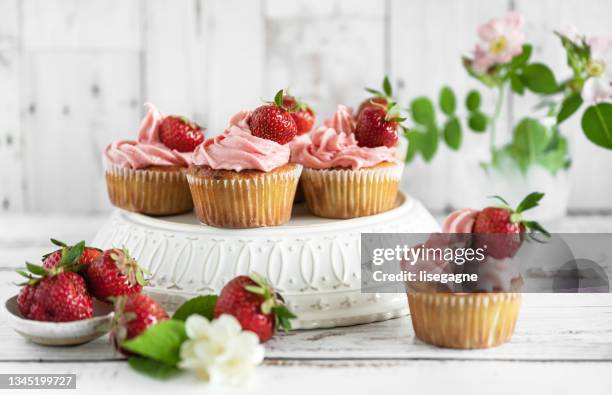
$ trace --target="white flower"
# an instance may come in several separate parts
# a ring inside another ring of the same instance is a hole
[[[587,40],[591,52],[589,61],[586,67],[587,73],[590,77],[584,85],[582,92],[582,96],[585,102],[590,104],[609,100],[612,95],[612,39],[601,37],[592,37]]]
[[[250,331],[243,331],[239,322],[232,315],[222,315],[212,322],[199,315],[191,315],[186,321],[185,325],[188,338],[181,346],[179,368],[195,372],[198,378],[206,381],[219,383],[242,384],[246,382],[252,374],[254,367],[262,362],[264,357],[264,347],[260,345],[258,336]]]

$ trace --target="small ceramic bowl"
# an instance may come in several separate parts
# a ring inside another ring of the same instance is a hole
[[[16,332],[35,343],[48,346],[63,346],[84,344],[93,340],[107,333],[113,316],[113,306],[94,300],[94,317],[89,319],[67,322],[47,322],[31,320],[24,318],[19,311],[17,304],[17,296],[13,296],[6,301],[3,305],[7,322]]]

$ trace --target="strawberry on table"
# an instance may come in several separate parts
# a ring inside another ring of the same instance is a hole
[[[479,212],[476,217],[472,232],[475,234],[473,244],[473,248],[485,248],[488,255],[498,259],[513,257],[520,247],[523,241],[523,235],[527,230],[533,232],[539,232],[545,235],[550,235],[541,225],[534,221],[526,221],[523,217],[524,212],[539,205],[539,201],[543,198],[544,194],[539,192],[533,192],[524,198],[519,204],[516,209],[512,209],[506,200],[498,196],[493,196],[503,204],[499,207],[488,207]]]
[[[392,87],[390,81],[386,75],[382,84],[382,90],[378,90],[370,88],[365,88],[366,91],[373,95],[373,96],[365,100],[360,104],[354,118],[358,119],[362,111],[367,108],[373,105],[378,105],[387,106],[389,103],[394,102],[393,95]]]
[[[98,299],[105,301],[114,296],[138,293],[142,290],[142,286],[146,285],[145,274],[145,270],[139,266],[136,261],[125,248],[121,249],[116,248],[107,250],[99,257],[85,268],[85,273],[90,292]]]
[[[396,145],[398,140],[398,133],[397,129],[404,118],[399,117],[397,106],[391,102],[386,105],[378,104],[373,104],[363,109],[358,117],[354,134],[359,146],[366,147],[378,147],[383,146],[392,147]]]
[[[91,296],[88,292],[83,278],[74,271],[78,269],[78,258],[82,255],[85,243],[81,242],[67,249],[65,254],[52,268],[46,269],[42,266],[26,263],[28,272],[19,269],[18,273],[27,278],[18,296],[17,303],[19,309],[24,318],[40,321],[63,322],[86,319],[93,317],[93,301]]]
[[[61,248],[57,250],[44,256],[43,257],[43,267],[46,269],[50,269],[54,267],[64,258],[71,247],[62,242],[55,239],[51,239],[52,243]],[[84,249],[82,254],[78,257],[78,261],[69,263],[76,263],[79,265],[87,265],[94,261],[98,257],[102,254],[102,251],[96,248],[86,246]]]
[[[315,116],[314,112],[310,106],[304,102],[292,96],[284,95],[283,98],[283,107],[289,111],[297,126],[297,135],[305,134],[311,130],[315,121]]]
[[[248,122],[251,131],[254,136],[274,141],[283,145],[292,140],[298,133],[298,128],[291,112],[286,109],[283,105],[283,90],[281,90],[275,95],[274,102],[263,105],[254,110]]]
[[[204,141],[204,135],[201,127],[188,119],[181,116],[172,115],[164,117],[159,127],[159,135],[161,142],[169,148],[182,152],[190,152],[194,151],[196,147]]]
[[[248,276],[238,276],[226,284],[221,291],[215,306],[214,313],[215,319],[223,314],[228,314],[233,316],[240,322],[242,329],[251,331],[258,335],[262,343],[268,340],[276,333],[278,327],[288,330],[292,327],[289,320],[296,317],[285,306],[281,296],[273,290],[267,281],[255,272]]]
[[[117,297],[114,301],[115,311],[111,331],[111,338],[112,342],[117,349],[127,355],[131,354],[120,347],[122,342],[137,337],[149,327],[159,322],[169,318],[168,314],[160,304],[150,297],[144,294],[132,294]]]

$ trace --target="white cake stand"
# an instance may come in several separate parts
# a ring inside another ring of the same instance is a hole
[[[294,206],[292,220],[286,225],[277,227],[233,230],[200,225],[193,213],[177,216],[158,218],[117,210],[97,234],[93,245],[103,248],[126,246],[137,260],[152,273],[152,280],[148,292],[162,298],[170,309],[194,294],[218,294],[223,285],[236,276],[255,271],[267,277],[275,288],[284,295],[289,308],[300,317],[292,324],[296,328],[317,328],[358,324],[388,319],[407,314],[407,304],[405,294],[360,294],[360,233],[386,232],[427,233],[440,230],[437,222],[419,201],[400,193],[397,208],[374,216],[345,220],[335,220],[316,217],[309,214],[304,204]]]

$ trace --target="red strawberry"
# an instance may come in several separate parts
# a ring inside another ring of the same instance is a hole
[[[355,119],[358,119],[362,111],[366,108],[377,105],[387,106],[390,103],[394,101],[393,96],[392,87],[390,81],[386,75],[383,82],[381,91],[370,88],[365,88],[367,92],[375,95],[363,101],[359,106],[356,114],[355,115]]]
[[[281,296],[275,292],[264,278],[254,272],[249,276],[238,276],[224,286],[215,305],[214,313],[215,319],[223,314],[230,314],[238,320],[244,330],[249,330],[257,334],[262,342],[269,340],[276,332],[277,327],[281,327],[287,330],[291,328],[289,319],[296,318],[285,306]]]
[[[124,350],[120,346],[123,341],[131,339],[140,335],[149,327],[159,322],[169,318],[168,314],[160,304],[150,297],[144,294],[133,294],[117,297],[114,302],[115,308],[115,314],[113,320],[111,332],[111,339],[116,348],[125,354],[130,355],[128,351]]]
[[[359,146],[366,147],[378,147],[383,146],[392,147],[396,145],[398,140],[398,134],[397,130],[400,122],[404,120],[403,118],[398,118],[395,105],[392,102],[391,105],[386,107],[381,105],[373,105],[364,109],[358,117],[354,134]]]
[[[295,122],[297,127],[297,135],[305,134],[311,130],[315,121],[315,114],[311,107],[307,104],[291,96],[284,95],[283,98],[283,106],[286,110],[290,111],[291,115]]]
[[[204,135],[200,126],[184,117],[171,115],[173,116],[166,116],[162,121],[159,127],[159,135],[161,142],[169,148],[182,152],[190,152],[194,151],[196,147],[204,141]]]
[[[17,272],[29,280],[24,283],[17,300],[17,305],[24,318],[41,321],[64,322],[91,318],[93,314],[93,301],[86,288],[85,282],[80,275],[71,270],[76,270],[78,264],[68,262],[61,259],[56,266],[49,270],[37,265],[26,263],[29,272],[20,270]],[[69,249],[68,255],[79,257],[84,247],[84,241]]]
[[[113,249],[107,250],[99,257],[85,268],[85,272],[90,291],[98,299],[105,301],[110,297],[122,295],[138,293],[142,290],[142,286],[147,284],[144,275],[144,269],[139,266],[134,258],[130,256],[128,251],[125,249]]]
[[[290,112],[283,108],[283,90],[280,90],[275,97],[274,102],[261,106],[254,110],[248,122],[252,133],[254,136],[271,140],[284,145],[293,139],[298,134],[298,128]]]
[[[66,255],[68,251],[71,247],[60,241],[51,238],[52,243],[62,248],[44,256],[43,257],[43,267],[48,270],[56,266],[60,261]],[[85,265],[89,264],[102,254],[101,250],[91,247],[85,247],[82,254],[79,258],[77,263],[80,265]]]
[[[500,207],[488,207],[478,213],[474,225],[472,232],[474,233],[473,244],[473,248],[484,248],[487,254],[495,258],[500,259],[514,256],[522,244],[523,238],[523,234],[527,230],[535,231],[548,235],[548,232],[536,222],[523,220],[522,213],[527,210],[537,206],[544,195],[544,193],[534,192],[525,197],[514,211],[502,197],[494,196],[504,204]]]

